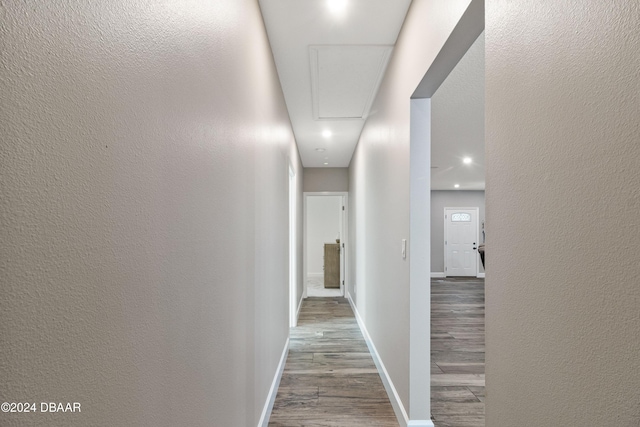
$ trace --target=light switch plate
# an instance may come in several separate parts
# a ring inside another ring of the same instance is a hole
[[[406,239],[402,239],[402,255],[403,259],[406,259]]]

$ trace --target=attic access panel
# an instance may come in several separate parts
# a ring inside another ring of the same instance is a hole
[[[385,72],[393,46],[377,45],[325,45],[309,47],[312,88],[312,95],[314,119],[318,120],[329,119],[364,119],[368,114]]]

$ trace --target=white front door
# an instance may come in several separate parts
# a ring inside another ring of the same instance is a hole
[[[478,215],[478,208],[445,208],[445,276],[477,276]]]

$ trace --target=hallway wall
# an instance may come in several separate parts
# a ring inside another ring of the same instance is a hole
[[[1,78],[2,108],[0,112],[1,209],[0,401],[80,402],[81,414],[0,414],[2,426],[36,425],[49,426],[256,426],[288,335],[288,162],[296,171],[298,194],[298,253],[302,255],[302,169],[257,1],[249,0],[154,2],[115,0],[104,2],[50,1],[3,2],[0,6]],[[302,258],[298,256],[298,293],[302,292]]]
[[[350,254],[351,266],[348,292],[352,297],[396,389],[405,410],[409,411],[409,265],[411,254],[405,260],[401,256],[401,240],[409,238],[409,139],[410,97],[470,2],[466,0],[443,1],[413,0],[378,94],[372,108],[373,114],[368,118],[355,151],[349,171],[350,208],[349,212]]]
[[[348,168],[304,168],[304,192],[322,192],[326,191],[339,192],[347,192],[349,188],[349,175]]]
[[[640,239],[640,73],[640,3],[633,1],[589,2],[574,0],[513,2],[488,0],[486,12],[486,155],[487,256],[486,297],[486,424],[493,427],[530,426],[608,426],[635,427],[640,425],[640,267],[638,250]]]

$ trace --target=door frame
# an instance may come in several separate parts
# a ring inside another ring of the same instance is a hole
[[[394,406],[398,419],[404,418],[406,424],[425,426],[434,426],[430,419],[431,409],[430,361],[432,361],[430,341],[431,324],[431,273],[430,269],[431,237],[431,179],[430,175],[431,159],[431,98],[439,87],[484,29],[484,21],[485,13],[483,0],[471,0],[469,5],[410,97],[410,204],[409,253],[412,259],[421,261],[409,264],[409,379],[408,411],[404,412],[401,402]]]
[[[348,192],[303,192],[303,279],[303,298],[307,298],[307,214],[307,203],[308,197],[325,196],[342,196],[344,208],[342,222],[341,239],[341,248],[342,260],[344,260],[344,265],[341,269],[340,287],[341,295],[344,296],[347,283],[348,271],[349,266],[348,259],[348,211]]]
[[[297,240],[297,220],[296,216],[297,210],[296,175],[293,165],[289,164],[288,172],[289,184],[289,195],[288,199],[289,205],[289,328],[297,326],[297,302],[297,256],[296,252]]]
[[[445,277],[453,277],[447,275],[448,270],[447,267],[447,247],[446,243],[448,239],[447,233],[448,233],[446,213],[447,210],[475,210],[476,241],[476,248],[480,243],[479,236],[480,238],[480,232],[479,211],[479,207],[444,207],[443,219],[444,221],[444,238],[443,242],[444,254],[444,270]],[[478,278],[480,277],[480,264],[478,258],[479,256],[476,249],[476,266],[475,277]]]

